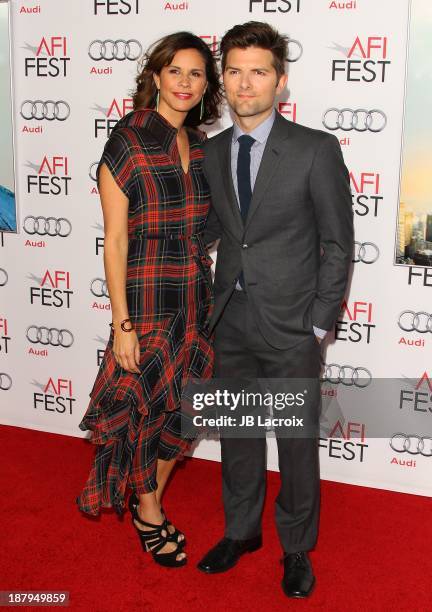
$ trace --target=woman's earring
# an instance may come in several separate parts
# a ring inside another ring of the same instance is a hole
[[[200,109],[200,121],[201,121],[204,115],[204,95],[203,95],[201,100]]]
[[[159,104],[160,92],[158,88],[156,98],[156,110],[158,113],[159,109]]]

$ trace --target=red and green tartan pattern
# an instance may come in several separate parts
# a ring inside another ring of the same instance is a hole
[[[86,484],[77,502],[81,511],[97,515],[102,507],[113,507],[119,512],[123,511],[125,494],[128,483],[138,494],[156,490],[155,476],[157,457],[170,459],[184,452],[190,441],[181,438],[180,413],[181,392],[190,377],[211,378],[213,366],[213,349],[203,329],[211,314],[212,305],[210,260],[199,236],[205,225],[210,203],[209,189],[202,170],[202,136],[189,128],[190,160],[188,174],[182,170],[176,140],[177,131],[154,110],[131,112],[118,122],[105,147],[100,164],[106,163],[118,185],[129,199],[128,230],[129,242],[126,289],[129,314],[138,335],[141,350],[139,374],[126,372],[116,363],[112,350],[113,336],[112,332],[90,396],[91,400],[80,425],[82,430],[91,430],[91,441],[97,446],[94,464]]]

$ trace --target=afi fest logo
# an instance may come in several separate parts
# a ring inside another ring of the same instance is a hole
[[[34,380],[32,384],[41,390],[33,393],[33,408],[39,411],[42,410],[48,412],[54,412],[60,414],[72,415],[73,407],[73,403],[77,400],[73,397],[72,384],[72,380],[68,379],[50,377],[46,383],[42,384]]]
[[[27,174],[26,180],[27,193],[31,194],[68,196],[71,179],[69,175],[69,164],[67,156],[47,156],[45,155],[40,163],[27,162],[26,166],[34,172]]]
[[[47,269],[41,278],[33,274],[29,275],[29,279],[38,283],[30,287],[30,303],[48,307],[65,308],[70,309],[72,292],[70,280],[70,273],[66,271],[52,270]]]
[[[376,218],[382,206],[381,204],[383,199],[381,189],[380,174],[373,172],[356,172],[351,171],[349,174],[352,194],[353,213],[361,217],[367,216]]]
[[[93,14],[96,15],[117,16],[132,15],[138,15],[142,9],[142,5],[144,5],[144,0],[93,0]]]
[[[26,56],[24,60],[25,76],[48,77],[66,77],[69,63],[71,58],[68,55],[68,51],[67,38],[63,36],[53,36],[49,37],[43,37],[35,47],[27,43],[25,49],[33,54]]]
[[[277,14],[294,12],[299,13],[301,6],[301,0],[248,0],[249,13],[275,13]]]
[[[425,371],[417,382],[410,379],[406,379],[412,388],[410,389],[404,388],[400,390],[399,405],[399,409],[402,410],[411,412],[415,414],[422,413],[427,415],[432,418],[432,382],[426,371]]]
[[[4,317],[0,316],[0,353],[8,354],[9,342],[11,338],[8,331],[8,320]]]
[[[107,340],[103,338],[99,335],[97,335],[94,339],[96,342],[103,345],[103,348],[97,348],[96,353],[96,363],[98,367],[100,366],[103,360],[105,352],[106,346],[108,342]]]
[[[286,118],[293,122],[297,122],[297,103],[290,101],[288,102],[278,102],[278,111]]]
[[[349,47],[344,47],[336,43],[330,48],[343,54],[347,59],[333,59],[331,63],[331,81],[341,80],[349,82],[385,82],[388,66],[392,63],[387,58],[388,42],[388,38],[380,36],[369,36],[361,39],[358,35]]]
[[[362,342],[368,344],[371,342],[372,331],[377,327],[373,322],[373,304],[368,302],[356,301],[349,303],[344,299],[340,313],[339,318],[335,325],[335,340],[357,343]]]
[[[95,229],[100,235],[96,236],[95,241],[95,255],[98,256],[103,255],[104,249],[104,228],[102,224],[97,222],[93,225],[93,229]]]
[[[327,454],[330,459],[335,459],[347,461],[355,461],[362,463],[364,459],[364,454],[365,450],[369,445],[365,443],[365,424],[353,422],[342,423],[338,420],[333,427],[328,438],[319,438],[319,448],[327,449]]]
[[[133,110],[133,103],[131,98],[118,99],[114,98],[109,104],[108,106],[103,106],[96,104],[90,109],[96,111],[102,114],[104,118],[94,117],[94,138],[97,139],[101,135],[108,139],[118,120],[128,113]]]
[[[407,278],[408,285],[421,285],[425,287],[432,287],[432,268],[424,267],[425,268],[420,267],[410,266],[408,268],[408,280]]]

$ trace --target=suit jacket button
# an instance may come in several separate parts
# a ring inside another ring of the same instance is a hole
[[[242,246],[243,249],[247,249],[248,248],[248,244],[244,243]]]

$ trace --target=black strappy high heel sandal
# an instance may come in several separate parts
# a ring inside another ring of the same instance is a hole
[[[166,521],[168,527],[174,527],[174,532],[168,532],[168,541],[172,542],[177,543],[179,547],[184,547],[186,543],[186,539],[183,532],[177,529],[169,520],[166,516],[164,511],[161,506],[161,512],[163,516]],[[135,492],[132,492],[129,499],[129,508],[132,503],[135,507],[139,505],[139,500]],[[183,536],[183,539],[178,540],[180,536]]]
[[[187,561],[186,556],[179,560],[176,557],[183,551],[178,545],[174,551],[163,553],[159,552],[169,540],[168,537],[168,532],[166,518],[161,525],[152,524],[142,520],[138,514],[138,506],[131,503],[128,505],[132,515],[132,523],[139,536],[144,551],[151,553],[154,561],[158,564],[165,567],[180,567],[185,565]],[[138,528],[134,521],[145,527],[153,528],[145,531]],[[166,531],[164,536],[162,531]]]

